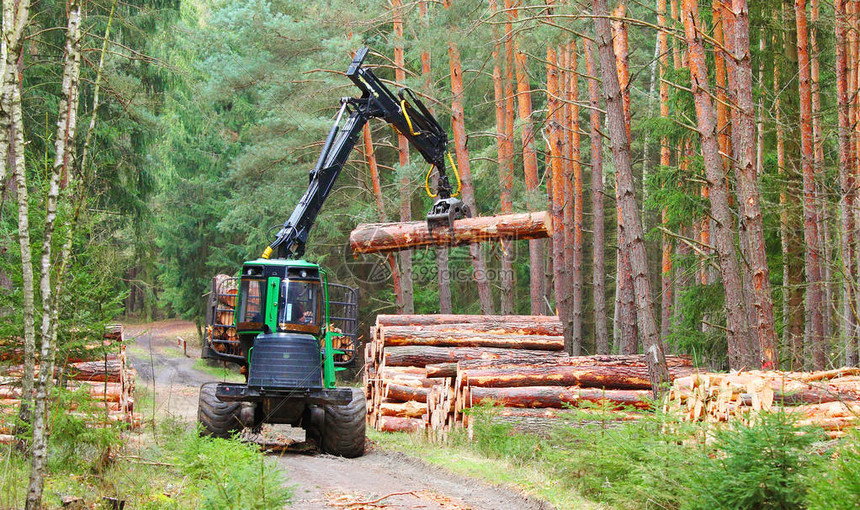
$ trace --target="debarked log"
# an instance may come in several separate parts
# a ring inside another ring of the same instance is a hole
[[[544,210],[539,212],[511,214],[485,217],[464,218],[454,221],[453,230],[446,227],[437,228],[430,232],[426,221],[360,224],[351,232],[349,240],[351,248],[355,254],[362,254],[389,251],[396,251],[431,245],[448,246],[490,241],[546,238],[552,235],[552,216]]]

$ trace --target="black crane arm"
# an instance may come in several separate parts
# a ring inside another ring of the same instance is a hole
[[[452,189],[445,170],[445,160],[450,157],[447,151],[447,134],[422,102],[408,89],[401,89],[396,97],[370,69],[361,66],[369,48],[362,48],[356,54],[346,74],[362,92],[361,98],[341,98],[341,106],[315,167],[309,174],[309,186],[290,216],[263,254],[262,258],[269,258],[275,251],[278,258],[289,258],[303,255],[310,229],[322,207],[357,141],[360,133],[369,119],[375,117],[383,119],[408,139],[425,160],[435,168],[439,176],[438,199],[426,217],[431,228],[444,224],[451,225],[454,219],[469,215],[469,209],[459,200],[452,197]]]

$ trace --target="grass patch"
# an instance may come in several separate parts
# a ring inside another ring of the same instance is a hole
[[[211,376],[216,380],[226,382],[235,382],[240,383],[245,381],[245,378],[235,370],[224,366],[210,366],[207,361],[203,359],[197,359],[193,365],[194,369],[205,373]]]
[[[147,427],[142,433],[125,433],[117,438],[121,440],[111,445],[110,454],[99,464],[90,447],[63,437],[51,440],[51,460],[45,486],[44,503],[45,508],[60,508],[64,497],[79,497],[87,508],[101,508],[103,498],[110,497],[126,501],[126,508],[145,509],[279,509],[288,504],[293,490],[287,485],[282,472],[254,446],[235,440],[200,437],[195,429],[180,421],[168,419],[158,424],[154,432]],[[26,460],[13,446],[2,446],[0,454],[0,508],[22,508],[27,485],[28,467]],[[79,453],[77,459],[64,455],[69,448]]]
[[[751,427],[739,426],[732,430],[707,429],[686,423],[672,423],[667,417],[653,416],[605,429],[597,426],[581,426],[576,418],[560,425],[547,436],[518,433],[510,425],[494,422],[492,408],[475,410],[472,440],[461,430],[453,432],[442,446],[430,442],[422,435],[369,433],[382,448],[401,451],[453,472],[519,488],[560,508],[677,509],[721,508],[858,508],[860,500],[860,432],[842,441],[839,446],[823,441],[820,431],[798,429],[784,413],[763,414]],[[704,446],[689,439],[707,435],[714,439]]]

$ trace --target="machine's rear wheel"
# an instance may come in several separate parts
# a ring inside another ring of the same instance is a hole
[[[201,384],[199,395],[198,410],[198,421],[202,426],[201,432],[207,435],[220,438],[229,438],[234,433],[244,429],[244,424],[241,418],[242,402],[224,402],[217,398],[216,394],[217,382]]]
[[[330,454],[351,458],[363,456],[365,449],[365,427],[366,405],[365,395],[361,389],[352,388],[352,400],[349,404],[341,405],[324,405],[325,415],[324,426],[321,435],[321,442],[320,446],[323,451]]]

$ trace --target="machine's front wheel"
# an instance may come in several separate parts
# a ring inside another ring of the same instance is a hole
[[[198,421],[202,426],[201,432],[207,435],[220,438],[229,438],[235,432],[242,430],[245,425],[241,419],[242,402],[223,402],[216,395],[217,382],[212,382],[201,385],[199,394],[198,411]]]
[[[366,402],[365,396],[362,390],[353,388],[351,403],[342,405],[324,405],[325,417],[320,446],[325,453],[351,458],[360,457],[365,453],[365,442],[366,432],[365,428]]]

